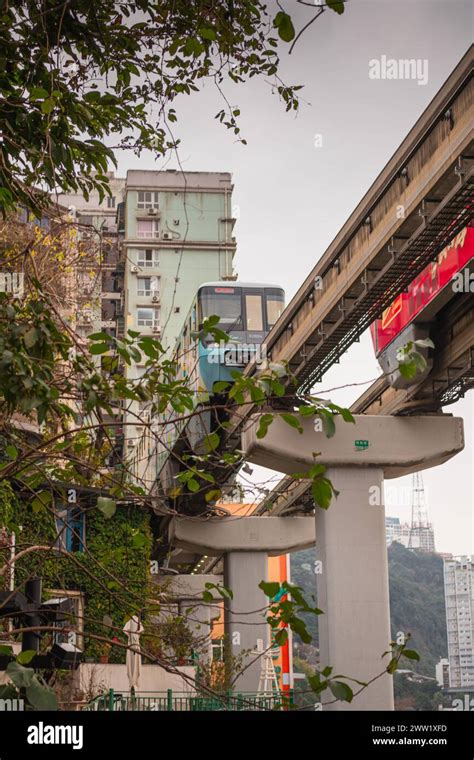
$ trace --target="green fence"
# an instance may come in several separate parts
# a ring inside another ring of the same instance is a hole
[[[291,709],[293,702],[293,696],[291,692],[286,694],[274,693],[236,693],[228,692],[222,695],[206,695],[195,693],[176,692],[170,689],[165,692],[153,692],[121,693],[110,690],[94,699],[83,708],[87,711],[198,711],[270,711]]]

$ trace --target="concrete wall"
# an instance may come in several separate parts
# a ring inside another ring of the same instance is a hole
[[[112,687],[117,692],[129,692],[130,688],[125,664],[82,663],[76,673],[77,682],[78,686],[83,693],[89,693],[94,691],[98,694]],[[142,666],[140,681],[137,692],[162,692],[171,689],[179,692],[194,693],[194,689],[181,675],[169,673],[159,666],[149,664]],[[195,677],[195,668],[191,666],[181,666],[176,669],[191,678]]]

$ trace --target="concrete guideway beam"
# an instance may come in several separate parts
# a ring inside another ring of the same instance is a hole
[[[275,556],[314,546],[315,540],[314,518],[310,517],[267,517],[252,516],[248,517],[221,518],[213,521],[202,521],[177,516],[170,522],[169,539],[172,545],[210,556],[218,556],[227,552],[262,552]]]
[[[302,434],[284,422],[277,414],[264,439],[258,439],[256,435],[261,415],[253,415],[250,423],[242,433],[242,450],[249,461],[290,475],[307,470],[317,461],[329,467],[351,466],[356,467],[374,466],[382,469],[386,478],[398,477],[439,465],[443,463],[464,449],[463,420],[449,415],[400,417],[355,415],[355,424],[344,422],[340,416],[335,417],[336,433],[332,438],[327,438],[324,432],[318,428],[319,418],[304,418],[300,420],[303,428]]]

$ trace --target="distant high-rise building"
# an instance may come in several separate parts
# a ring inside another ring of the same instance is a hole
[[[444,559],[444,575],[448,649],[451,688],[474,687],[474,556],[463,556]]]
[[[450,684],[450,679],[449,674],[450,670],[449,665],[449,660],[446,658],[440,658],[439,662],[436,664],[435,671],[436,679],[438,684],[441,688],[445,689],[449,688]]]

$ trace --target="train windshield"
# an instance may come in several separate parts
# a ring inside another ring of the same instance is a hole
[[[267,323],[268,329],[271,329],[277,321],[284,309],[284,294],[283,290],[271,292],[266,291],[266,301]]]
[[[243,330],[241,289],[237,288],[220,286],[202,288],[200,295],[200,320],[201,322],[210,316],[215,315],[219,316],[220,320],[219,327],[225,331],[232,330]]]

